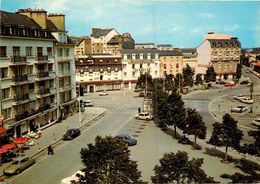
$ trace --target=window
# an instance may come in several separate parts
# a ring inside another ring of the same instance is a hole
[[[176,64],[176,69],[180,68],[179,67],[179,63]]]
[[[0,57],[6,57],[6,47],[2,46],[0,46]]]
[[[41,47],[37,47],[37,56],[43,56],[43,48]]]
[[[132,55],[131,54],[127,54],[127,59],[132,59]]]
[[[101,60],[100,58],[99,63],[102,64],[103,62],[102,58]]]
[[[32,56],[32,47],[26,47],[26,56]]]
[[[135,58],[137,59],[140,59],[140,54],[135,54]]]
[[[133,63],[132,68],[133,69],[135,69],[135,65]]]
[[[143,59],[147,59],[147,54],[143,54]]]
[[[2,89],[2,99],[5,99],[10,97],[10,88],[5,88],[7,89]]]
[[[63,49],[59,48],[58,47],[57,52],[59,58],[63,56],[62,54],[62,50]]]
[[[47,47],[47,53],[48,55],[52,55],[52,47]]]
[[[65,48],[67,49],[64,49],[64,57],[68,57],[69,55],[69,49]]]
[[[151,59],[155,59],[155,54],[153,52],[151,55]]]
[[[11,117],[11,108],[6,108],[8,109],[4,109],[2,110],[2,114],[5,120],[6,119],[7,119]]]
[[[13,47],[13,56],[20,56],[20,47]]]
[[[34,83],[29,83],[28,87],[29,93],[33,93],[34,91]]]
[[[140,64],[140,68],[142,68],[142,64]]]
[[[27,73],[29,74],[33,74],[33,65],[28,65],[27,68]]]
[[[8,76],[8,68],[0,68],[1,74],[1,78],[7,78]]]

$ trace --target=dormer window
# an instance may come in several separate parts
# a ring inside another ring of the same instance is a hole
[[[102,64],[103,62],[102,58],[101,60],[100,58],[99,63]]]

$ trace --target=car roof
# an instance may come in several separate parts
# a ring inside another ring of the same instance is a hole
[[[12,161],[20,161],[26,158],[30,158],[27,156],[20,156],[12,159],[14,160]]]

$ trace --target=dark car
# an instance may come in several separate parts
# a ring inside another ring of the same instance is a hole
[[[71,140],[75,138],[80,135],[80,130],[76,128],[72,128],[74,129],[68,129],[66,133],[66,134],[63,135],[63,140]]]
[[[187,137],[183,136],[182,138],[178,140],[178,143],[187,144],[191,144],[191,142]]]
[[[249,84],[249,81],[247,80],[242,81],[240,83],[241,85],[245,84]]]
[[[137,144],[137,140],[126,134],[122,134],[115,136],[115,138],[122,141],[128,145],[128,146],[132,146]]]
[[[139,95],[139,97],[144,97],[145,95],[145,93],[144,92],[140,92]]]

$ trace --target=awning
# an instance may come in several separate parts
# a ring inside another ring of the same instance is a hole
[[[6,133],[7,129],[3,127],[0,127],[0,136],[2,136]]]
[[[13,144],[6,144],[2,146],[1,145],[1,149],[6,149],[7,150],[15,148],[15,145]]]
[[[8,152],[8,150],[3,148],[0,148],[0,154]]]
[[[13,141],[16,143],[27,143],[29,141],[25,138],[20,137],[18,138],[17,138]]]

